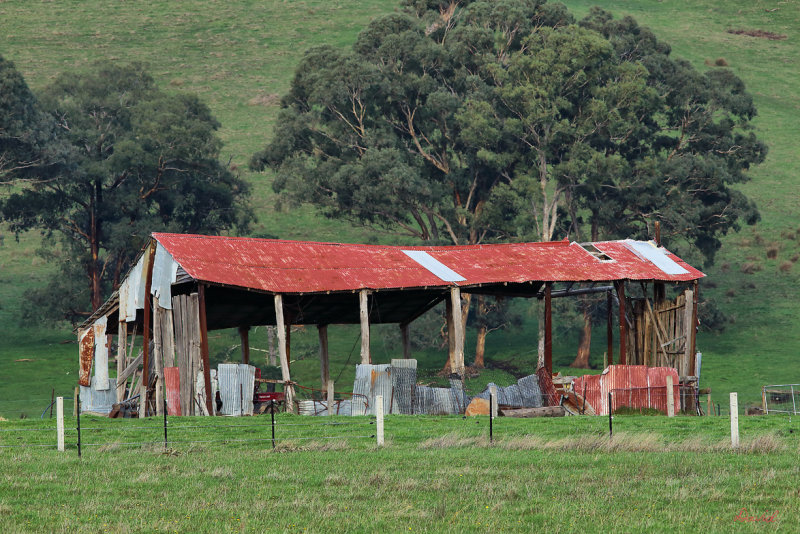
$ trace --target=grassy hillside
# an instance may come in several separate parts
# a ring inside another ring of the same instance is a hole
[[[320,218],[309,208],[292,211],[276,209],[268,175],[248,173],[244,167],[249,156],[272,136],[279,95],[286,91],[295,65],[305,49],[320,44],[348,47],[370,18],[395,10],[395,0],[268,1],[174,3],[36,2],[10,1],[0,3],[0,53],[17,64],[34,90],[42,87],[60,71],[83,68],[99,58],[147,62],[158,83],[168,90],[197,92],[209,104],[221,123],[226,153],[255,187],[253,203],[260,220],[253,231],[287,238],[350,241],[386,241],[392,238]],[[704,354],[703,386],[711,386],[717,399],[736,389],[745,401],[757,401],[762,384],[800,382],[800,370],[794,350],[800,343],[800,319],[795,302],[800,273],[797,261],[800,250],[800,187],[796,124],[800,121],[800,93],[795,62],[800,53],[796,30],[800,25],[798,0],[770,1],[673,0],[662,2],[637,1],[566,2],[579,16],[598,2],[618,16],[631,14],[673,46],[673,54],[687,59],[700,69],[708,69],[721,58],[745,81],[758,106],[757,130],[771,148],[766,162],[752,172],[753,180],[742,189],[759,203],[763,218],[758,226],[728,237],[715,265],[704,267],[710,277],[700,285],[732,319],[722,334],[702,334],[697,345]],[[18,244],[6,230],[0,230],[0,324],[0,413],[19,415],[16,399],[48,399],[52,388],[68,393],[75,383],[76,352],[69,329],[61,325],[43,327],[20,324],[17,313],[28,289],[43,284],[51,272],[35,254],[40,239],[34,232],[23,236]],[[530,370],[534,357],[535,332],[528,318],[526,329],[491,334],[487,343],[488,361]],[[345,386],[352,377],[352,362],[346,364],[357,335],[354,329],[338,328],[332,347],[332,368]],[[318,371],[315,355],[316,333],[293,336],[301,359],[292,370],[302,383],[316,384]],[[236,339],[228,332],[216,333],[212,346],[219,359],[235,354]],[[578,341],[564,334],[556,343],[556,364],[568,365]],[[375,340],[378,362],[392,355],[391,331]],[[787,37],[775,40],[732,34],[726,30],[763,30]],[[441,350],[421,354],[421,365],[432,370],[443,361]],[[510,376],[498,370],[486,374],[473,386]],[[255,348],[267,348],[263,332],[253,336]],[[30,417],[41,402],[35,401],[26,409]],[[598,339],[595,363],[601,359],[602,342]],[[528,303],[519,303],[521,311],[528,311]]]

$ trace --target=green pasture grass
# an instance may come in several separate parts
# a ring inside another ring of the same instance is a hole
[[[278,97],[287,90],[295,67],[305,49],[318,44],[347,48],[370,19],[397,9],[395,0],[277,1],[106,3],[93,1],[31,2],[17,0],[0,3],[0,53],[14,61],[34,89],[41,89],[61,71],[86,68],[97,59],[146,62],[161,88],[199,93],[222,123],[223,153],[253,185],[252,205],[259,219],[253,234],[326,241],[393,243],[397,238],[319,216],[312,208],[279,206],[271,189],[272,175],[246,171],[247,158],[275,134]],[[760,111],[754,126],[771,149],[765,163],[750,171],[753,179],[741,189],[758,202],[763,219],[755,228],[727,237],[714,265],[701,265],[709,277],[701,283],[701,291],[714,299],[731,320],[720,334],[700,333],[698,347],[704,354],[701,387],[712,387],[712,399],[725,401],[729,391],[738,391],[742,404],[758,404],[761,385],[778,382],[800,383],[795,347],[800,346],[800,323],[795,304],[800,271],[795,255],[800,254],[800,188],[796,125],[800,120],[800,106],[795,59],[798,55],[798,1],[642,0],[570,0],[564,3],[580,17],[597,3],[619,17],[630,14],[672,46],[673,54],[706,71],[720,57],[744,80]],[[53,270],[34,254],[41,241],[35,232],[23,235],[18,245],[5,228],[0,228],[0,374],[0,415],[15,419],[43,408],[36,399],[49,398],[51,391],[69,396],[76,383],[77,350],[67,326],[21,324],[18,310],[28,291],[46,283]],[[536,365],[536,315],[527,314],[522,328],[490,333],[487,339],[488,368],[470,387],[477,391],[490,381],[507,384]],[[338,378],[337,388],[350,389],[358,352],[356,327],[331,327],[331,368]],[[293,377],[308,386],[319,382],[315,332],[310,328],[293,334]],[[564,375],[588,372],[569,368],[577,346],[577,334],[560,327],[557,317],[553,362]],[[235,332],[212,332],[212,360],[217,362],[237,359]],[[445,351],[433,348],[415,353],[426,380],[436,384],[435,370],[444,363]],[[373,331],[373,350],[377,363],[399,356],[388,329]],[[603,328],[593,333],[592,372],[600,372],[605,342]],[[758,29],[788,36],[781,41],[729,34],[728,29]],[[474,333],[468,334],[466,360],[472,362]],[[22,410],[8,402],[26,399],[32,402]],[[253,343],[264,350],[266,338],[256,333]],[[777,244],[778,258],[767,259],[767,249]],[[752,275],[741,272],[747,263],[757,266]]]
[[[165,452],[158,434],[149,445],[113,445],[144,436],[136,427],[147,425],[157,434],[161,420],[115,420],[81,417],[84,443],[108,443],[105,447],[85,446],[78,460],[73,429],[67,434],[67,452],[35,447],[0,449],[0,528],[7,532],[468,532],[653,532],[676,531],[731,532],[736,530],[790,532],[796,524],[798,424],[777,416],[741,418],[742,447],[736,452],[729,447],[728,418],[615,416],[615,437],[609,441],[605,417],[575,417],[555,419],[495,419],[495,442],[488,443],[488,418],[388,416],[386,422],[386,447],[378,448],[372,439],[281,441],[273,451],[270,442],[173,443]],[[261,427],[203,429],[189,434],[197,441],[244,439],[255,434],[269,437],[269,416],[243,418],[169,418],[170,433],[180,440],[180,426],[254,424]],[[326,424],[329,419],[280,415],[277,433],[303,428],[306,435],[314,435],[320,427],[290,427],[298,423]],[[0,444],[8,444],[7,430],[41,428],[55,441],[53,423],[0,423]],[[775,522],[741,526],[734,521],[743,508],[748,515],[775,514]],[[334,422],[355,422],[351,435],[371,426],[368,418],[335,418]],[[74,418],[67,418],[67,428],[74,427]]]

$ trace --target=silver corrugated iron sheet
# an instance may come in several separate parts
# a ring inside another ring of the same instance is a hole
[[[434,258],[425,251],[411,250],[402,250],[405,254],[436,276],[442,280],[448,282],[456,282],[466,280],[465,278]]]
[[[414,414],[443,415],[460,413],[451,388],[438,388],[423,386],[417,386],[415,390],[414,405]]]
[[[253,415],[253,391],[255,376],[255,367],[245,364],[218,364],[218,376],[220,397],[222,401],[222,407],[220,411],[221,415]]]
[[[517,384],[504,387],[497,386],[497,404],[518,407],[542,407],[542,396],[536,375],[529,375],[529,376],[519,379]],[[490,383],[485,390],[475,397],[489,400],[489,386],[494,385]]]
[[[106,379],[108,389],[102,390],[97,390],[97,375],[91,378],[91,387],[80,386],[80,390],[81,412],[92,412],[106,414],[110,413],[113,404],[117,402],[116,395],[116,378],[110,378]]]
[[[413,398],[416,385],[417,371],[417,360],[413,359],[391,359],[391,379],[393,390],[393,396],[391,406],[391,413],[400,414],[413,414]]]
[[[323,416],[328,416],[327,401],[307,400],[298,401],[298,415]],[[333,415],[341,415],[348,416],[352,415],[351,406],[351,402],[348,398],[347,399],[334,401],[333,411]]]
[[[369,364],[357,364],[353,391],[354,393],[352,415],[375,415],[375,398],[379,395],[383,396],[384,413],[388,415],[391,404],[392,396],[392,381],[390,377],[390,364],[373,365]]]
[[[652,263],[667,275],[682,275],[688,273],[689,271],[667,256],[667,251],[651,241],[643,241],[625,240],[625,244],[632,250]]]

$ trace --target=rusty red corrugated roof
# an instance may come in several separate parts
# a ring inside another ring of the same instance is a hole
[[[668,274],[654,263],[636,252],[629,241],[612,241],[593,243],[596,249],[609,257],[610,261],[601,260],[580,244],[568,241],[460,246],[393,246],[328,243],[182,234],[153,233],[154,237],[192,278],[201,281],[279,293],[309,293],[366,289],[390,289],[453,286],[407,255],[404,251],[422,251],[465,279],[456,283],[460,286],[547,281],[601,282],[616,280],[655,280],[673,282],[694,280],[706,275],[663,249],[659,249],[678,265],[682,274]]]

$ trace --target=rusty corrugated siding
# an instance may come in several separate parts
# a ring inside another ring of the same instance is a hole
[[[363,288],[380,289],[447,286],[449,282],[444,281],[408,256],[404,251],[417,250],[426,252],[433,258],[465,278],[459,285],[464,286],[499,283],[524,283],[534,281],[605,281],[625,279],[638,280],[689,281],[705,276],[675,256],[669,257],[688,272],[678,275],[669,275],[631,249],[626,242],[616,241],[595,243],[596,248],[611,257],[614,261],[601,261],[578,244],[565,241],[556,242],[437,247],[410,247],[324,243],[212,236],[154,233],[154,237],[190,276],[197,280],[280,293],[305,293],[354,290]]]
[[[180,376],[178,367],[164,367],[164,374],[167,404],[167,411],[170,416],[181,416],[180,395]]]
[[[680,408],[678,373],[674,368],[666,367],[649,367],[638,365],[614,365],[609,367],[600,375],[585,375],[576,379],[573,384],[574,391],[580,395],[585,393],[586,401],[594,408],[596,415],[607,415],[609,410],[608,401],[608,393],[613,392],[613,409],[628,407],[636,409],[652,408],[667,413],[666,392],[666,376],[672,376],[675,411],[678,412]]]
[[[90,376],[93,358],[94,358],[94,328],[90,327],[79,335],[79,357],[80,361],[79,376],[79,386],[90,387]]]

